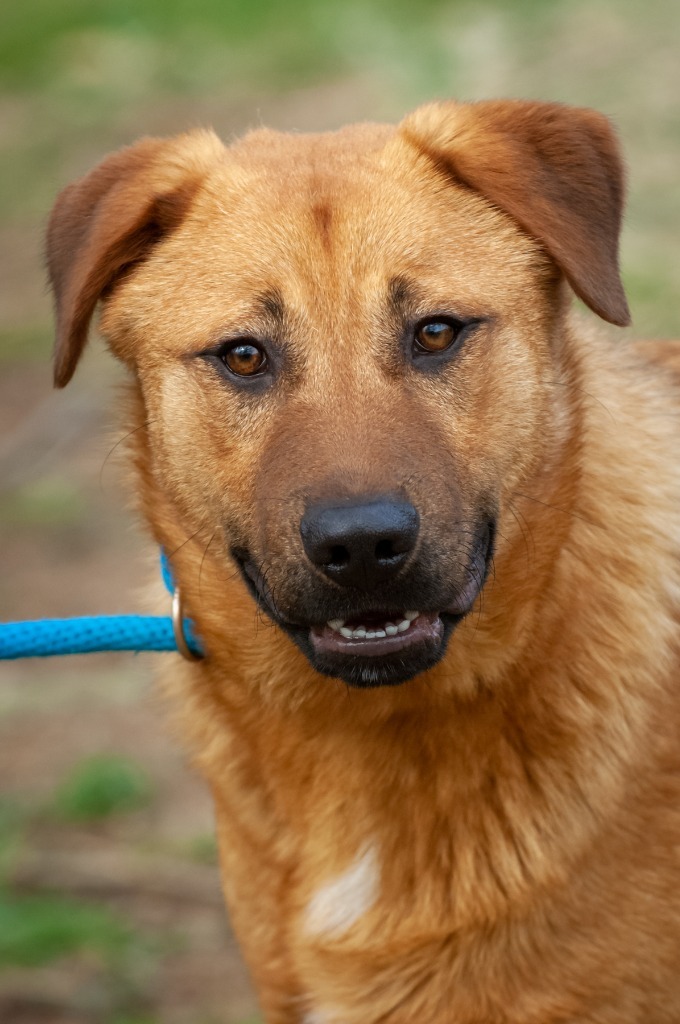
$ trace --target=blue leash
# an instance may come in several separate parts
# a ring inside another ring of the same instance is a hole
[[[201,645],[195,635],[191,621],[182,617],[179,597],[165,551],[161,551],[161,571],[165,585],[173,597],[173,617],[126,615],[93,616],[65,619],[48,619],[33,621],[0,623],[0,660],[112,651],[178,651],[186,657],[197,659],[203,656]]]

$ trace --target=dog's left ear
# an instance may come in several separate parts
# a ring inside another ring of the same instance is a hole
[[[47,235],[47,262],[51,286],[54,292],[57,324],[54,370],[55,385],[62,388],[71,378],[87,340],[90,322],[98,301],[106,295],[125,271],[145,258],[156,244],[179,226],[206,172],[225,153],[222,143],[212,132],[200,130],[170,139],[144,139],[109,156],[84,178],[66,187],[58,197],[50,218]]]
[[[618,268],[618,243],[624,200],[624,173],[616,137],[608,119],[593,110],[548,103],[517,101],[484,101],[470,104],[436,103],[418,109],[401,123],[400,133],[449,175],[477,191],[510,216],[549,253],[578,296],[603,319],[622,326],[630,323],[630,315]]]

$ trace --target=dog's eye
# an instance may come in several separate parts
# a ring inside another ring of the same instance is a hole
[[[267,355],[263,348],[257,343],[249,339],[244,339],[228,344],[220,353],[220,357],[228,369],[237,376],[251,377],[264,372],[268,365]]]
[[[461,321],[452,320],[433,320],[422,323],[417,327],[414,337],[414,347],[416,352],[435,353],[444,351],[454,344],[465,326]]]

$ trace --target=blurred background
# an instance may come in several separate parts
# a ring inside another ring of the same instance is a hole
[[[630,198],[623,244],[623,268],[637,335],[664,337],[680,331],[680,6],[676,0],[517,0],[513,4],[446,0],[11,0],[0,15],[0,619],[142,610],[140,592],[156,555],[129,515],[116,444],[123,434],[111,412],[122,372],[95,341],[67,392],[51,392],[52,327],[42,264],[44,223],[57,190],[109,152],[143,134],[165,134],[211,124],[225,140],[260,122],[291,130],[320,130],[358,119],[397,119],[412,106],[437,96],[470,99],[504,96],[550,99],[597,107],[613,118],[623,138],[630,171]],[[154,657],[125,655],[8,663],[0,667],[0,1020],[13,1024],[254,1024],[257,1010],[222,907],[208,795],[182,759],[151,686]]]

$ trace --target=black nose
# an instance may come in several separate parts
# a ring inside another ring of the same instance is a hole
[[[343,586],[369,590],[392,578],[405,563],[417,540],[419,525],[418,511],[410,504],[402,499],[386,498],[356,500],[351,503],[334,506],[327,503],[312,505],[303,516],[300,528],[304,548],[309,560],[331,579]]]

